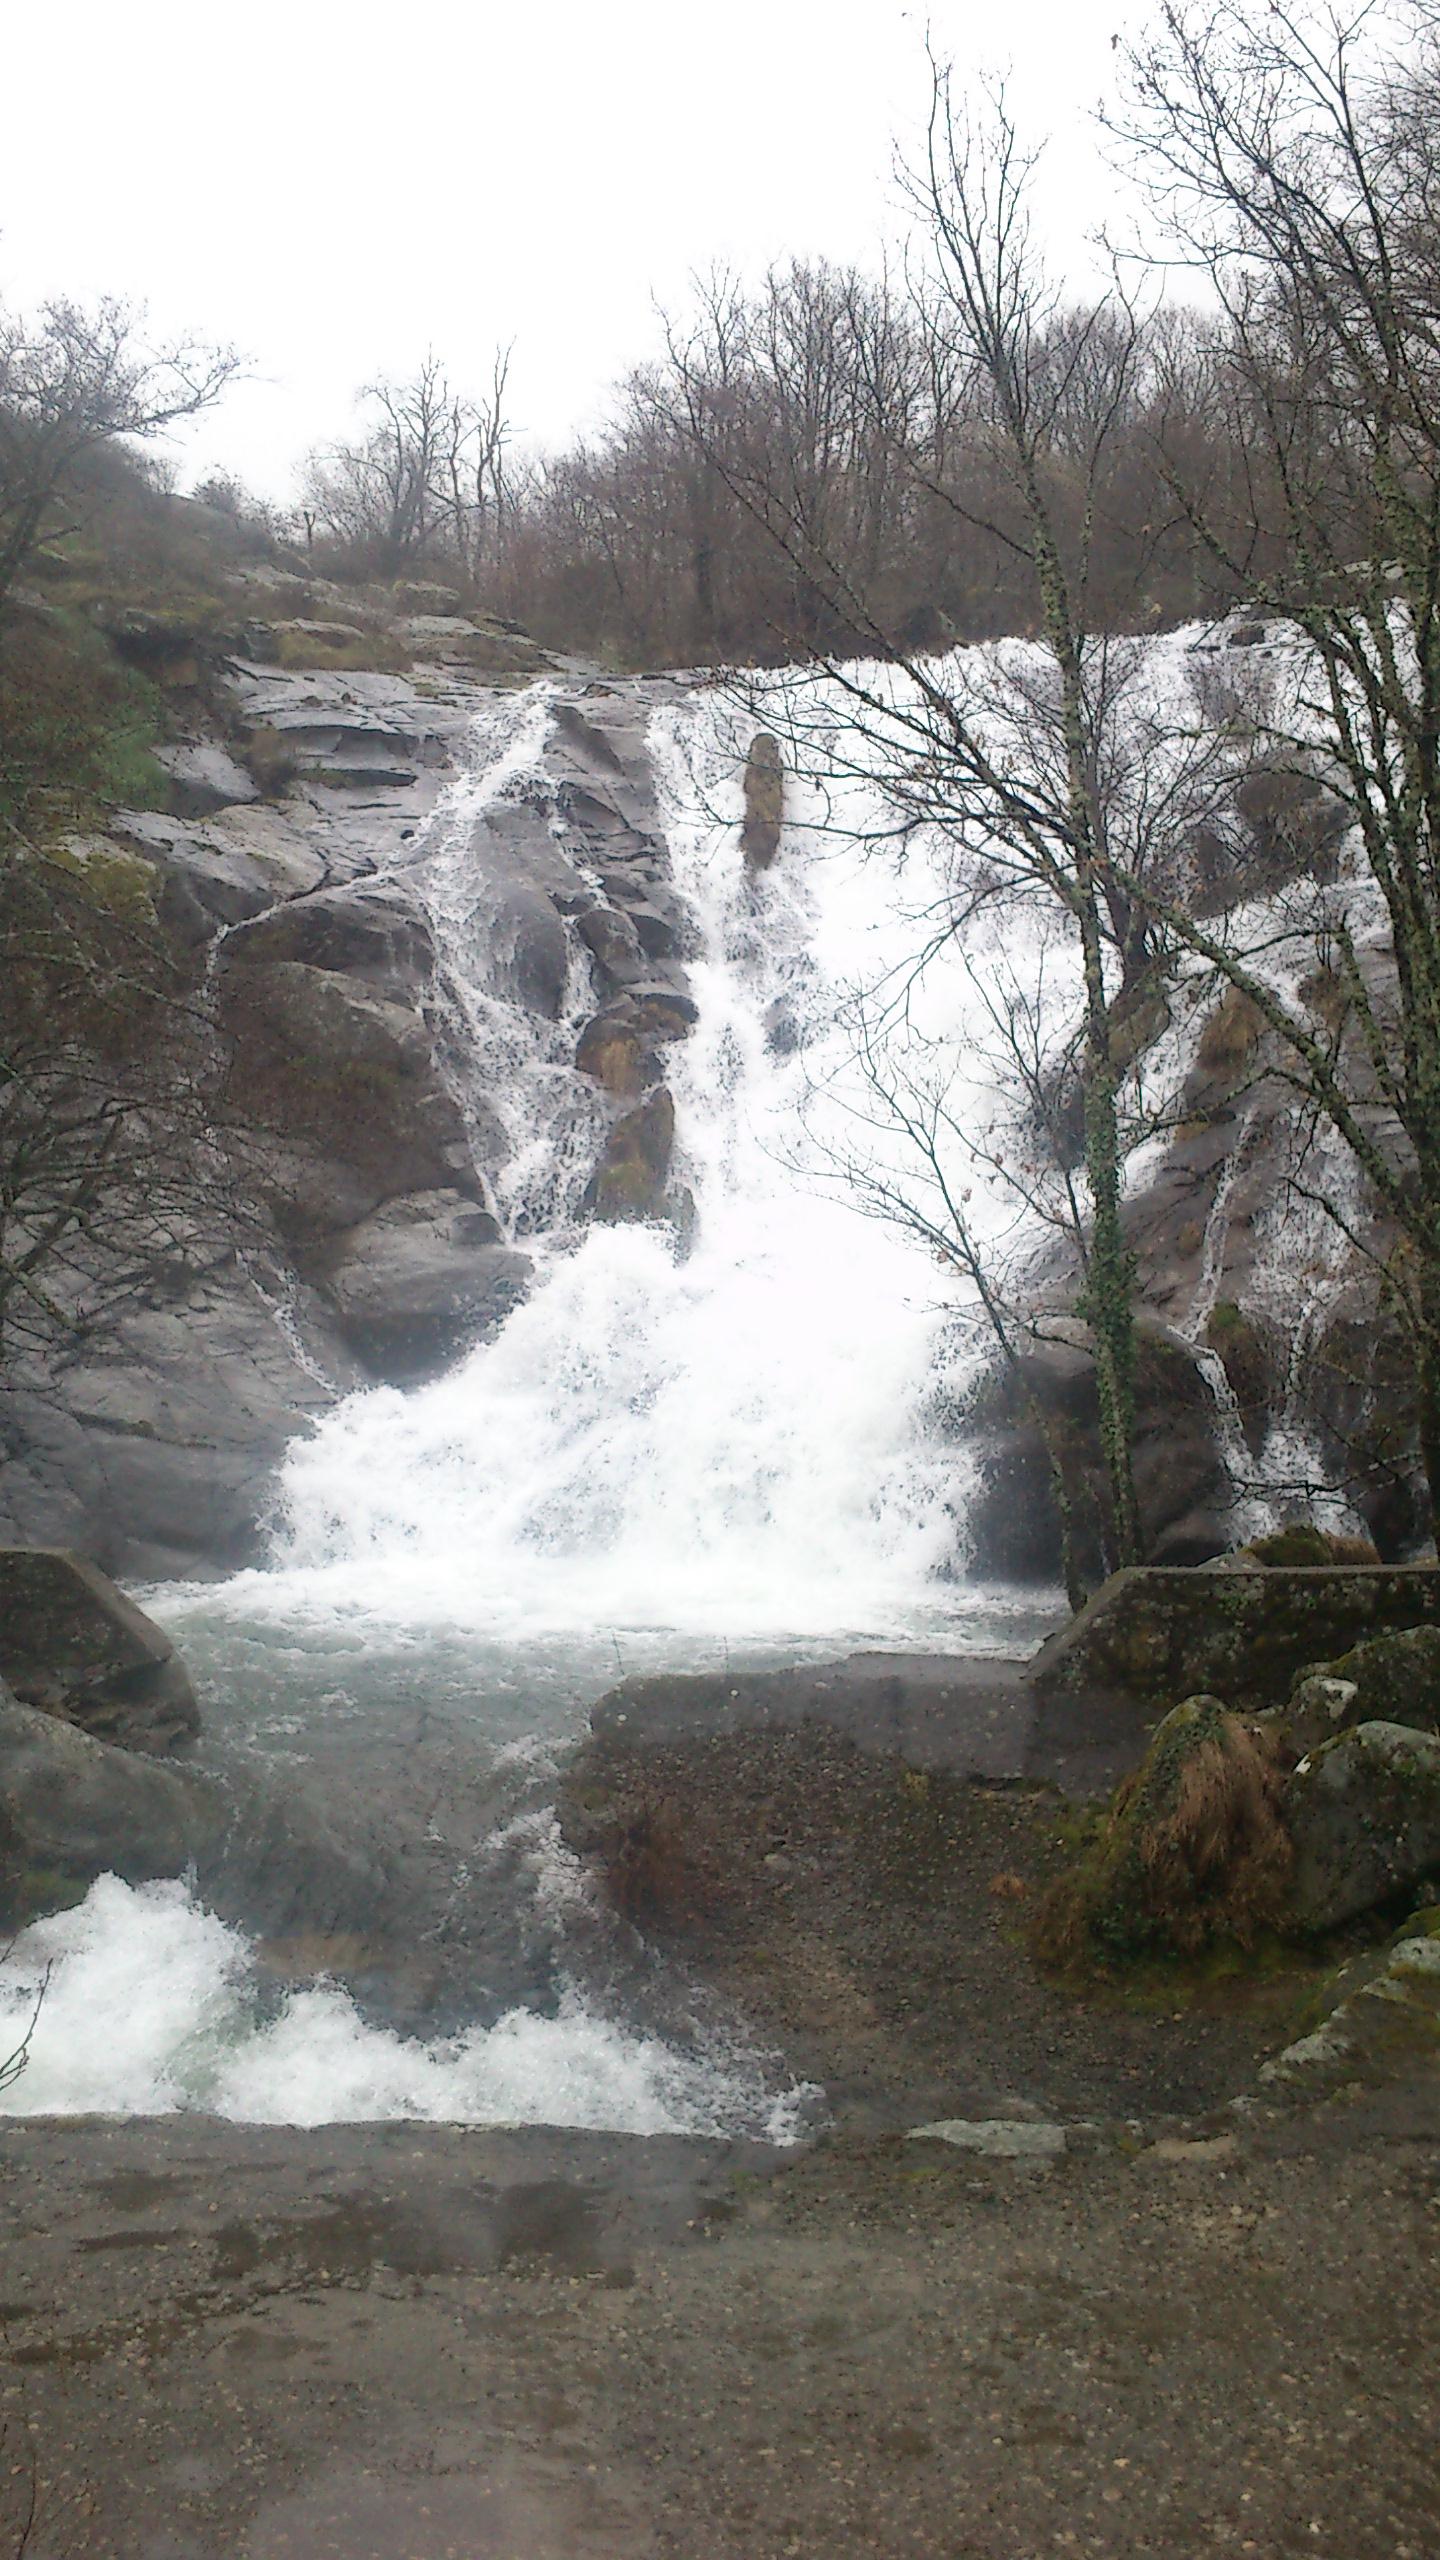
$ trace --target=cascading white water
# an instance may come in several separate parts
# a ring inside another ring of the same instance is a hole
[[[428,874],[428,895],[465,1014],[477,1098],[516,1132],[501,1204],[533,1222],[540,1160],[554,1223],[525,1239],[542,1263],[537,1287],[496,1338],[431,1387],[352,1396],[289,1454],[283,1481],[283,1531],[272,1570],[232,1585],[235,1606],[360,1614],[405,1625],[476,1624],[518,1640],[562,1630],[664,1628],[731,1637],[916,1638],[963,1611],[936,1576],[955,1560],[966,1459],[929,1425],[946,1316],[940,1272],[909,1235],[867,1219],[832,1182],[823,1119],[844,1120],[852,1035],[836,1019],[849,986],[898,965],[912,929],[904,904],[882,898],[862,844],[791,828],[783,865],[757,883],[740,860],[735,741],[722,705],[705,697],[657,717],[652,735],[674,875],[695,920],[697,1029],[669,1052],[682,1164],[698,1213],[688,1251],[661,1226],[577,1226],[567,1211],[598,1143],[599,1098],[569,1064],[585,988],[560,1026],[541,1024],[487,984],[462,847],[480,798],[514,785],[535,745],[536,707],[483,780],[457,795]],[[584,1139],[568,1191],[555,1163]]]

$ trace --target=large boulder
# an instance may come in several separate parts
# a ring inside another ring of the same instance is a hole
[[[503,1245],[495,1218],[453,1189],[420,1193],[387,1203],[370,1218],[333,1240],[316,1275],[349,1343],[375,1375],[401,1385],[436,1374],[472,1344],[494,1330],[525,1294],[533,1267],[528,1257]]]
[[[0,1682],[0,1925],[11,1928],[78,1898],[100,1874],[113,1873],[134,1884],[179,1874],[209,1852],[221,1836],[223,1820],[219,1797],[208,1782],[87,1734],[57,1716],[22,1704]]]
[[[1284,1810],[1295,1848],[1293,1911],[1301,1926],[1318,1932],[1334,1928],[1440,1875],[1440,1738],[1398,1724],[1372,1720],[1345,1732],[1300,1763],[1288,1784]]]
[[[0,1551],[0,1674],[22,1703],[78,1726],[96,1738],[151,1754],[171,1752],[199,1732],[199,1712],[189,1678],[168,1637],[95,1566],[63,1550],[3,1547]]]
[[[1354,1722],[1381,1721],[1415,1727],[1432,1733],[1440,1732],[1440,1626],[1419,1625],[1373,1636],[1322,1667],[1325,1677],[1355,1684]]]

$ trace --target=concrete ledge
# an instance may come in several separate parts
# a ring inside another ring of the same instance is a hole
[[[1440,1624],[1440,1567],[1215,1568],[1130,1568],[1111,1577],[1067,1628],[1046,1642],[1030,1669],[1038,1691],[1056,1697],[1114,1691],[1167,1706],[1199,1691],[1214,1692],[1234,1706],[1253,1708],[1284,1702],[1295,1674],[1306,1665],[1340,1655],[1367,1636],[1422,1624]]]

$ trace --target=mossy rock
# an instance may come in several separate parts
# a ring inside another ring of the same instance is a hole
[[[1280,1923],[1286,1910],[1293,1853],[1280,1810],[1284,1757],[1273,1737],[1244,1722],[1218,1697],[1200,1694],[1174,1708],[1158,1728],[1143,1764],[1119,1790],[1089,1849],[1046,1898],[1037,1922],[1036,1951],[1044,1959],[1061,1962],[1087,1956],[1111,1961],[1158,1955],[1190,1956],[1219,1942],[1248,1946]]]
[[[1372,1566],[1381,1562],[1378,1552],[1368,1538],[1327,1531],[1310,1522],[1295,1522],[1262,1536],[1237,1549],[1225,1560],[1236,1565],[1258,1565],[1274,1569],[1295,1569],[1341,1565]]]
[[[1286,2098],[1311,2103],[1334,2095],[1432,2075],[1440,2065],[1440,1937],[1411,1922],[1393,1943],[1383,1962],[1340,2001],[1322,2023],[1267,2063],[1259,2074],[1267,2103]]]
[[[1233,1301],[1221,1300],[1213,1307],[1204,1329],[1205,1345],[1218,1356],[1237,1405],[1247,1442],[1256,1453],[1267,1429],[1275,1399],[1276,1363],[1265,1330]]]
[[[1347,1726],[1373,1721],[1402,1725],[1431,1733],[1440,1732],[1440,1627],[1417,1626],[1369,1638],[1333,1661],[1312,1667],[1301,1679],[1318,1678],[1352,1684],[1356,1695],[1343,1720]]]
[[[1371,1719],[1347,1730],[1299,1763],[1287,1787],[1283,1809],[1296,1849],[1293,1901],[1295,1919],[1303,1929],[1320,1933],[1415,1894],[1440,1873],[1440,1738],[1397,1723]]]

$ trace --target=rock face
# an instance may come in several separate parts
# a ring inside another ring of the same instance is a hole
[[[12,1355],[0,1393],[0,1538],[82,1551],[113,1571],[163,1578],[230,1570],[259,1559],[277,1466],[290,1440],[339,1395],[377,1379],[403,1384],[431,1375],[486,1334],[525,1291],[531,1269],[493,1216],[493,1187],[513,1143],[474,1074],[461,1005],[437,952],[419,870],[420,830],[494,691],[482,683],[553,670],[522,634],[470,622],[447,596],[411,599],[401,634],[396,596],[257,570],[249,636],[210,637],[191,665],[168,810],[120,813],[76,858],[129,867],[169,940],[216,1086],[205,1142],[215,1185],[192,1234],[167,1240],[163,1261],[56,1364]],[[683,966],[691,929],[673,887],[646,741],[652,706],[679,690],[664,678],[616,687],[578,675],[546,695],[532,761],[477,816],[455,930],[463,964],[547,1025],[573,1021],[582,1074],[575,1128],[589,1137],[597,1214],[646,1217],[684,1209],[665,1193],[670,1127],[660,1062],[697,1016]],[[356,663],[368,651],[426,658],[421,681]],[[572,1208],[590,1170],[577,1144]]]
[[[385,1201],[408,1192],[457,1187],[479,1194],[462,1115],[439,1074],[429,1033],[418,1012],[375,994],[361,981],[299,962],[275,961],[226,971],[222,997],[224,1021],[234,1045],[234,1086],[243,1107],[256,1175],[284,1236],[300,1244],[356,1223]]]
[[[0,1684],[0,1921],[9,1928],[76,1898],[104,1872],[134,1884],[179,1874],[206,1854],[221,1836],[222,1814],[219,1799],[208,1782],[95,1738],[56,1715],[23,1705]]]
[[[1295,1846],[1294,1913],[1301,1926],[1316,1931],[1332,1929],[1440,1873],[1440,1738],[1400,1725],[1375,1720],[1346,1731],[1297,1767],[1285,1795],[1285,1815]]]
[[[1072,1319],[1044,1319],[1044,1337],[1026,1345],[1016,1366],[993,1371],[962,1424],[977,1448],[980,1479],[968,1522],[972,1566],[978,1574],[1024,1583],[1057,1584],[1062,1574],[1060,1523],[1053,1485],[1052,1450],[1059,1459],[1072,1504],[1078,1544],[1076,1563],[1083,1579],[1092,1582],[1106,1570],[1102,1539],[1106,1495],[1094,1367],[1086,1328]],[[1134,1472],[1148,1559],[1159,1565],[1205,1563],[1225,1548],[1229,1484],[1216,1442],[1214,1396],[1189,1346],[1158,1321],[1141,1316],[1138,1327]]]
[[[275,1468],[288,1442],[343,1389],[366,1379],[314,1290],[294,1282],[284,1330],[234,1252],[185,1274],[127,1313],[122,1324],[92,1338],[64,1373],[63,1395],[18,1384],[0,1399],[0,1534],[37,1545],[77,1547],[114,1573],[158,1579],[199,1575],[256,1561]]]
[[[395,880],[355,882],[291,898],[229,934],[223,949],[226,969],[266,962],[292,962],[344,976],[368,986],[392,1002],[416,1002],[427,990],[435,973],[435,952],[428,920],[413,891]]]
[[[77,1726],[90,1736],[140,1752],[163,1755],[193,1738],[199,1728],[199,1713],[189,1679],[168,1637],[93,1565],[59,1550],[0,1548],[0,1674],[23,1704]]]
[[[740,844],[746,864],[753,871],[765,871],[775,862],[780,846],[784,812],[784,777],[779,740],[763,730],[753,738],[744,770],[744,815]]]

